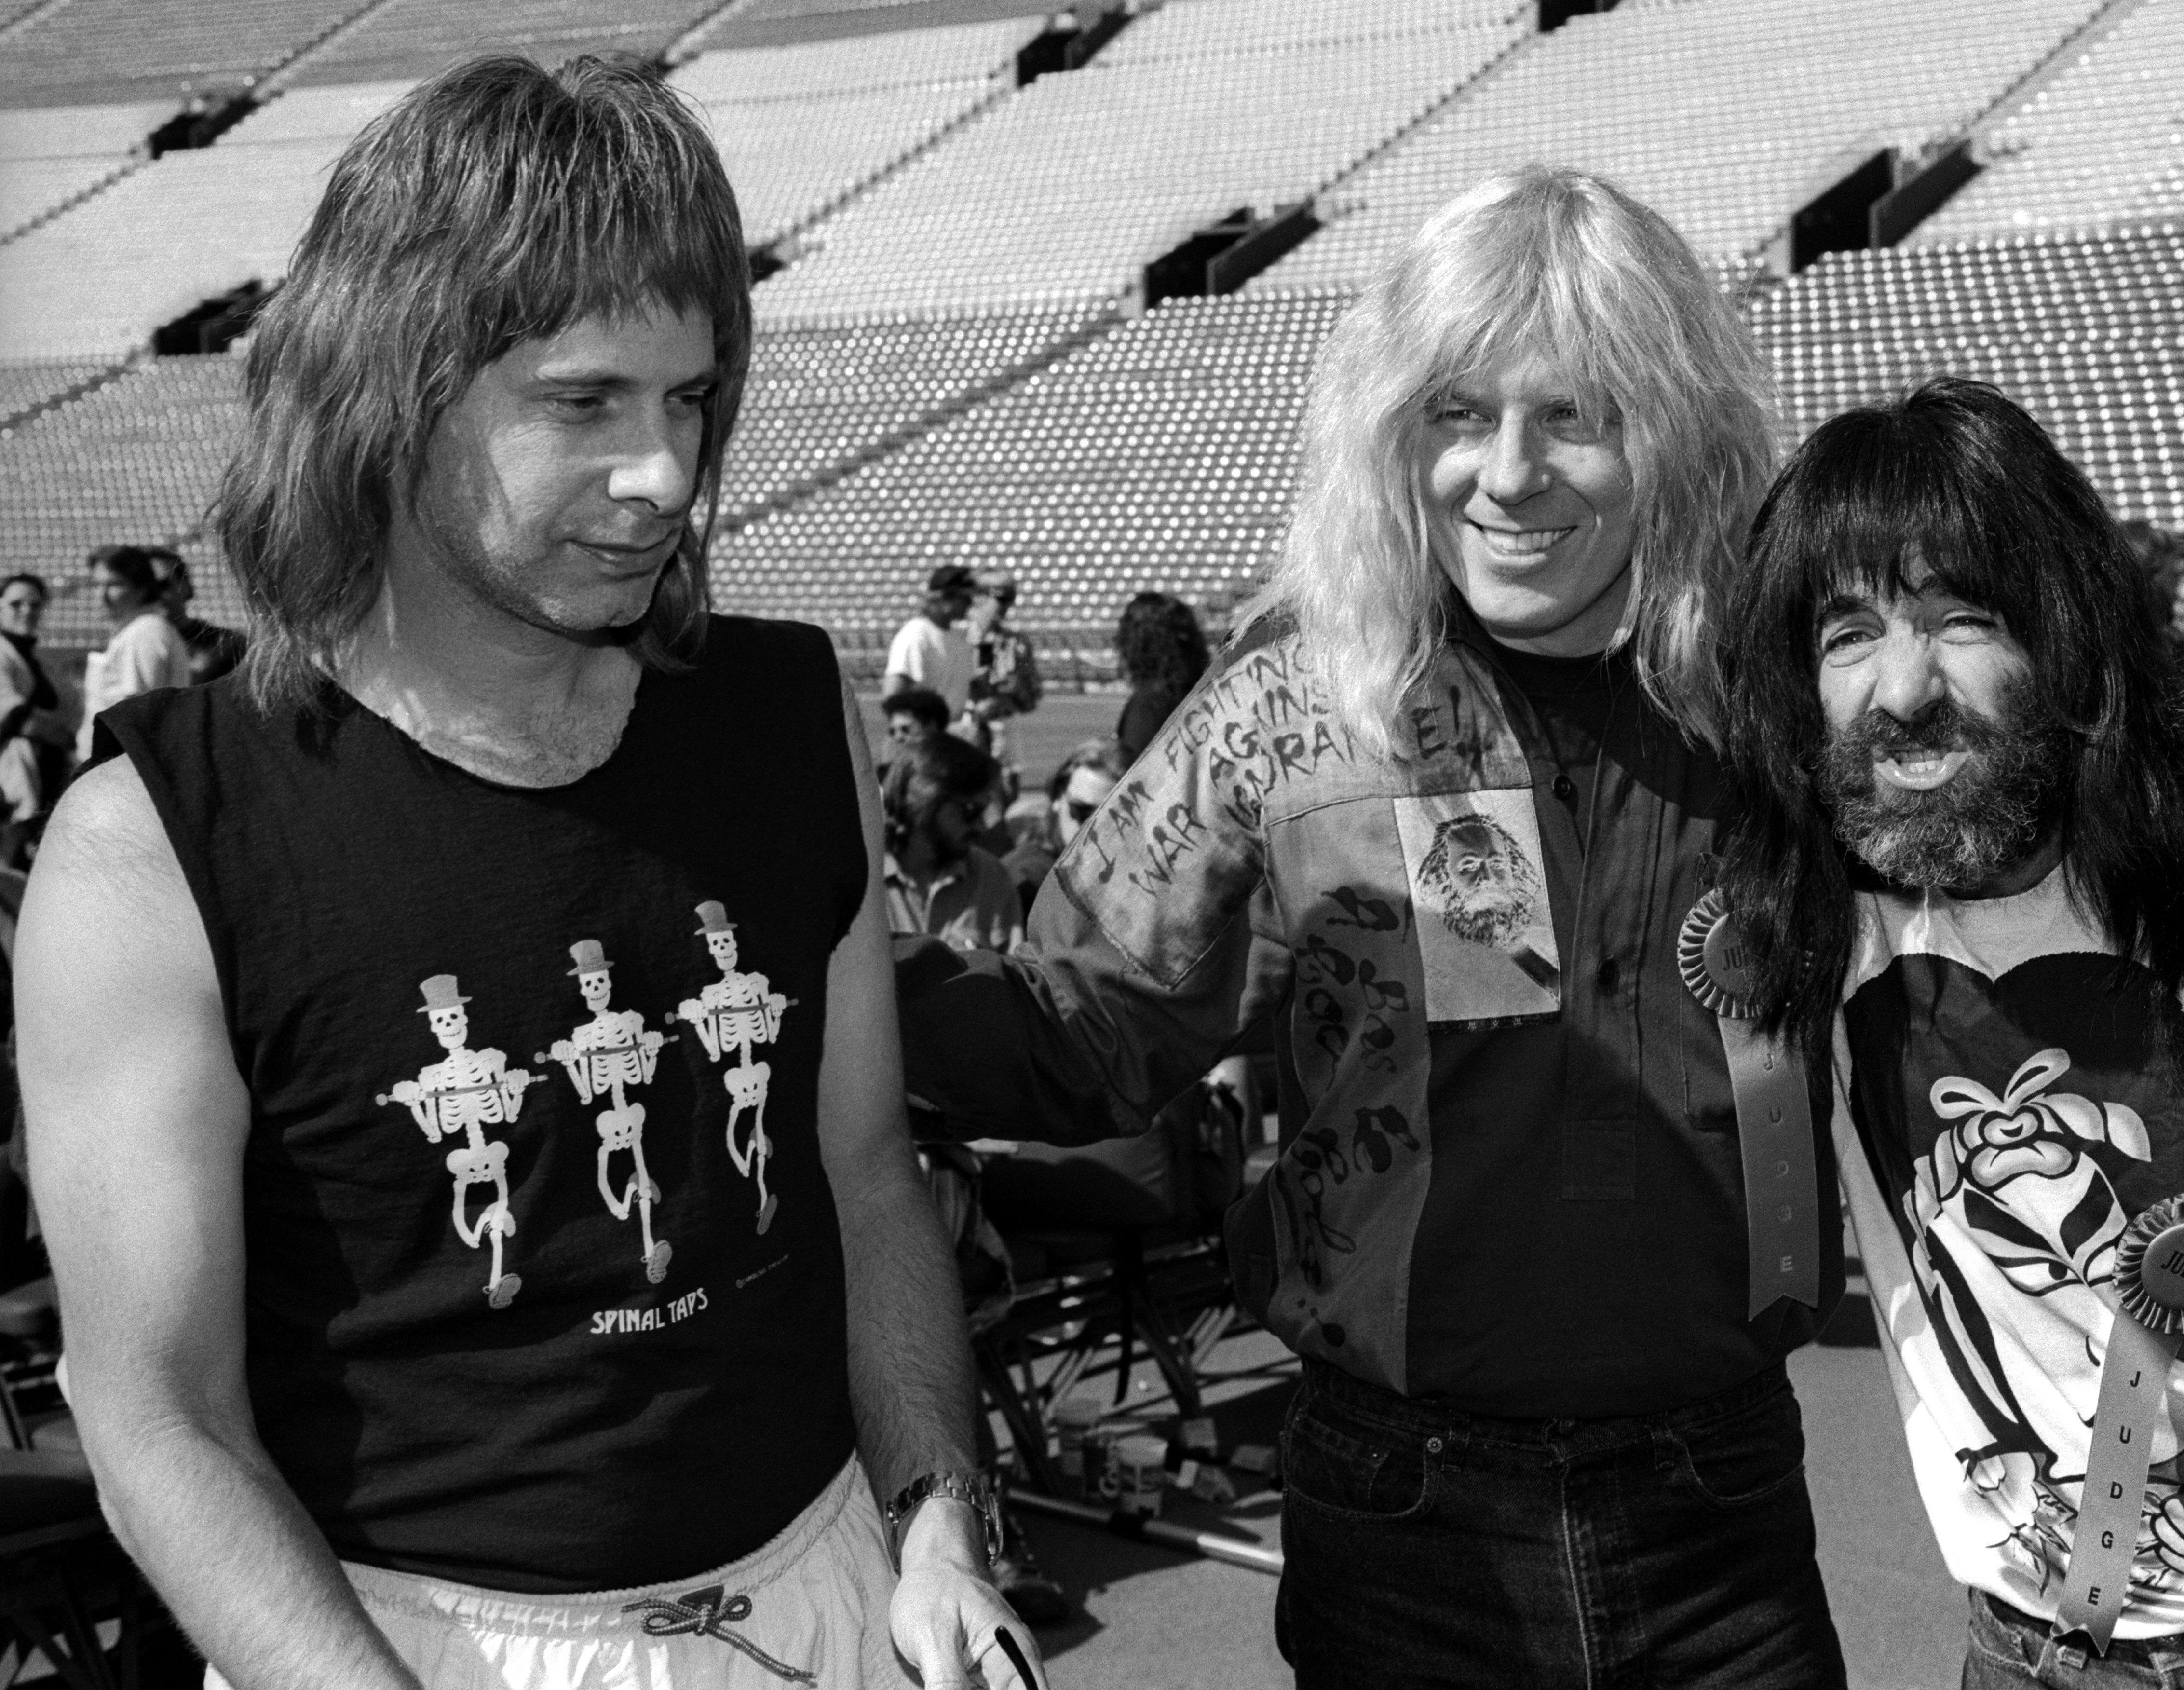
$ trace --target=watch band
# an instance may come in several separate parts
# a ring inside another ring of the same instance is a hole
[[[884,1513],[893,1557],[900,1565],[901,1538],[911,1518],[922,1503],[936,1497],[952,1498],[969,1504],[978,1514],[983,1528],[985,1555],[989,1565],[1000,1558],[1002,1544],[1002,1529],[998,1500],[993,1483],[986,1475],[973,1470],[940,1470],[922,1474],[911,1480],[885,1507]]]

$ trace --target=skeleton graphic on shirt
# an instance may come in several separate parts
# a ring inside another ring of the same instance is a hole
[[[380,1106],[403,1105],[433,1145],[460,1133],[464,1141],[444,1158],[454,1180],[453,1215],[455,1230],[468,1248],[478,1248],[482,1239],[490,1239],[491,1267],[486,1290],[492,1308],[506,1308],[521,1288],[521,1276],[504,1270],[504,1241],[515,1231],[506,1174],[508,1145],[485,1139],[483,1128],[513,1124],[532,1074],[507,1068],[504,1054],[497,1049],[470,1050],[467,1012],[454,975],[440,973],[420,984],[430,1029],[448,1056],[420,1069],[416,1080],[401,1080],[376,1100]],[[493,1198],[473,1219],[469,1210],[471,1187],[491,1185]]]
[[[709,900],[696,906],[703,925],[698,930],[722,976],[678,1006],[678,1018],[695,1029],[710,1060],[726,1063],[732,1054],[737,1059],[725,1068],[724,1083],[732,1103],[726,1134],[727,1151],[739,1173],[755,1180],[759,1199],[756,1230],[765,1234],[774,1216],[778,1201],[766,1190],[766,1170],[772,1147],[764,1127],[770,1065],[755,1057],[755,1046],[777,1040],[788,999],[772,990],[764,973],[740,970],[734,929],[720,901]],[[738,1128],[746,1112],[751,1116],[747,1139],[738,1142]]]
[[[611,1009],[611,967],[599,940],[587,939],[571,945],[571,974],[592,1017],[535,1059],[560,1063],[584,1104],[607,1098],[610,1105],[595,1118],[598,1134],[597,1184],[603,1199],[617,1220],[627,1221],[633,1203],[638,1211],[642,1243],[641,1256],[649,1283],[661,1283],[672,1253],[671,1244],[652,1235],[652,1210],[662,1196],[647,1166],[642,1135],[647,1113],[643,1104],[628,1101],[627,1090],[651,1083],[665,1035],[645,1029],[640,1011]],[[618,1195],[610,1175],[612,1158],[625,1152],[631,1159],[631,1172]]]

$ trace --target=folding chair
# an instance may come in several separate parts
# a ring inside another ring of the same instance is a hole
[[[1218,1230],[1219,1216],[1240,1190],[1245,1107],[1223,1088],[1199,1085],[1164,1111],[1144,1135],[1069,1149],[1028,1143],[987,1163],[982,1183],[986,1213],[1006,1239],[1017,1269],[1018,1296],[1006,1316],[972,1341],[983,1387],[1012,1434],[1022,1464],[1035,1486],[1052,1492],[1061,1487],[1046,1449],[1049,1410],[1086,1372],[1111,1338],[1117,1343],[1116,1403],[1123,1402],[1138,1350],[1151,1358],[1184,1416],[1201,1412],[1197,1369],[1234,1308]],[[1057,1364],[1042,1383],[1033,1364],[1058,1357]]]

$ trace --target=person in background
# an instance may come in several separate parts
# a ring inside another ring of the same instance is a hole
[[[972,740],[994,757],[1001,769],[1005,789],[1013,794],[1018,778],[1009,724],[1011,719],[1036,709],[1044,691],[1030,639],[1006,622],[1018,595],[1018,585],[1011,572],[995,566],[974,572],[976,591],[967,622],[976,658],[967,718]]]
[[[1132,689],[1117,722],[1116,735],[1125,765],[1135,762],[1178,704],[1190,693],[1209,665],[1209,648],[1196,616],[1189,605],[1170,594],[1145,590],[1136,594],[1123,610],[1117,633],[1117,659]]]
[[[963,713],[969,701],[977,656],[962,624],[972,605],[976,585],[972,570],[963,566],[943,566],[931,573],[922,607],[900,628],[889,647],[883,686],[883,697],[912,686],[927,687],[944,698],[950,721]]]
[[[240,664],[246,648],[245,636],[237,631],[195,617],[187,609],[195,594],[188,565],[179,555],[162,548],[150,550],[162,579],[162,609],[185,640],[193,683],[206,683],[233,671]]]
[[[950,715],[945,700],[932,689],[912,684],[887,694],[881,702],[889,743],[897,752],[946,733]]]
[[[954,949],[1010,951],[1022,940],[1024,917],[1014,884],[994,856],[975,843],[983,813],[999,775],[992,758],[962,739],[945,733],[905,750],[890,765],[884,784],[887,852],[883,871],[889,929],[896,934],[927,934],[943,940]]]
[[[0,825],[0,867],[24,867],[28,849],[51,799],[65,775],[70,736],[58,717],[58,694],[36,655],[37,633],[49,594],[43,578],[24,572],[0,582],[0,807],[4,807],[4,825]]]
[[[119,545],[101,548],[90,554],[89,563],[103,608],[115,628],[104,649],[88,656],[84,676],[84,709],[75,749],[79,764],[91,759],[94,723],[100,712],[121,700],[160,689],[189,686],[192,680],[187,644],[164,612],[163,584],[155,553],[142,547]]]
[[[1887,404],[1842,412],[1808,438],[1763,505],[1730,605],[1730,749],[1749,805],[1726,854],[1724,883],[1744,918],[1755,1010],[1780,1022],[1844,1084],[1835,1127],[1840,1166],[1918,1484],[1947,1568],[1971,1592],[1964,1690],[2173,1683],[2184,1657],[2184,1498],[2176,1461],[2184,1370],[2148,1339],[2176,1320],[2141,1277],[2167,1255],[2148,1247],[2184,1212],[2184,747],[2173,661],[2142,592],[2142,568],[2091,484],[2024,410],[1988,384],[1941,377]],[[2124,1356],[2143,1357],[2159,1380],[2137,1419],[2114,1418],[2103,1379]],[[2138,1452],[2137,1475],[2097,1485],[2091,1465],[2109,1448]]]
[[[1086,741],[1072,750],[1050,777],[1039,827],[1031,837],[1018,842],[1001,860],[1017,888],[1028,918],[1036,895],[1061,854],[1117,784],[1127,767],[1117,741],[1112,738]]]
[[[1722,600],[1770,477],[1774,391],[1767,365],[1698,254],[1659,215],[1591,174],[1538,165],[1481,181],[1428,220],[1340,321],[1313,373],[1296,510],[1265,599],[1054,868],[1018,951],[1001,958],[897,945],[906,1087],[966,1131],[1072,1144],[1137,1133],[1264,1019],[1274,1029],[1282,1154],[1226,1222],[1238,1302],[1304,1359],[1284,1430],[1278,1642],[1302,1690],[1650,1684],[1692,1690],[1841,1690],[1847,1674],[1819,1569],[1789,1353],[1814,1339],[1841,1296],[1843,1266],[1825,1079],[1724,1029],[1713,869],[1733,809],[1720,759]]]

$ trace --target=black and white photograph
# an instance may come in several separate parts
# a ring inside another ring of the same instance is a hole
[[[2184,1683],[2184,0],[0,0],[0,1690],[2131,1690]]]

